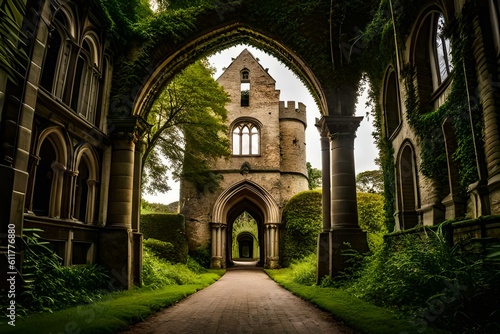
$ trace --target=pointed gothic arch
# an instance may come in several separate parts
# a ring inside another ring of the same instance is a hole
[[[242,213],[246,211],[257,221],[259,232],[260,260],[262,265],[271,268],[277,267],[279,258],[278,250],[279,248],[279,239],[280,211],[278,205],[270,193],[263,187],[251,181],[245,180],[234,184],[221,193],[213,206],[211,228],[212,226],[212,257],[211,266],[214,268],[223,268],[231,264],[232,260],[231,252],[232,246],[231,241],[232,225],[235,219]]]

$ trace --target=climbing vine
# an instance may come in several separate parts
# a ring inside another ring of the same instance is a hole
[[[481,152],[483,144],[482,135],[482,111],[477,96],[473,96],[476,82],[473,53],[473,19],[476,15],[473,3],[469,1],[464,5],[462,15],[449,23],[446,32],[452,42],[452,59],[454,67],[451,77],[450,91],[445,103],[435,110],[422,105],[421,106],[414,80],[415,68],[411,64],[402,65],[401,75],[405,83],[406,98],[404,102],[408,123],[415,132],[419,140],[421,162],[420,166],[422,174],[434,181],[438,191],[443,196],[449,192],[448,177],[448,168],[445,143],[441,126],[446,119],[451,123],[456,142],[456,149],[451,158],[458,170],[460,187],[459,192],[464,198],[467,194],[467,187],[478,179],[478,175],[474,158],[476,151]],[[383,128],[383,111],[381,107],[380,95],[383,90],[384,73],[389,65],[397,66],[396,50],[401,56],[412,26],[418,12],[418,1],[392,1],[392,11],[389,0],[382,0],[369,25],[364,32],[364,43],[366,47],[363,59],[364,69],[370,81],[370,97],[375,107],[372,112],[376,129],[374,135],[380,154],[379,158],[385,177],[386,222],[389,230],[395,225],[393,219],[395,196],[394,150]]]
[[[478,179],[478,173],[476,163],[476,148],[480,152],[483,145],[482,132],[482,109],[479,103],[479,98],[475,96],[471,84],[477,82],[474,69],[473,44],[473,19],[476,14],[472,3],[467,2],[461,16],[450,22],[446,30],[452,42],[452,59],[454,67],[451,77],[451,89],[445,103],[433,111],[426,110],[420,105],[413,79],[414,69],[410,68],[406,71],[405,78],[407,93],[405,104],[407,111],[407,119],[420,140],[421,152],[421,170],[424,175],[434,180],[441,191],[445,194],[448,190],[447,159],[446,154],[445,139],[440,127],[447,118],[452,124],[457,146],[455,152],[451,155],[452,162],[458,165],[460,193],[464,198],[467,194],[467,187]]]

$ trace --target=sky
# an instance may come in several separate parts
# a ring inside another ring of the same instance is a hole
[[[276,89],[280,90],[280,100],[301,102],[306,105],[307,116],[306,141],[306,159],[314,168],[321,169],[321,164],[320,141],[319,133],[314,125],[316,123],[315,119],[321,117],[319,110],[313,98],[305,86],[295,74],[287,68],[278,60],[274,57],[258,49],[248,45],[237,45],[217,53],[208,58],[211,65],[216,68],[216,72],[213,77],[216,79],[223,73],[223,69],[228,67],[232,61],[232,58],[235,58],[246,48],[257,58],[262,66],[269,69],[268,72],[276,81]],[[358,98],[358,103],[356,106],[356,116],[364,116],[357,133],[354,152],[355,158],[356,174],[365,171],[379,169],[374,160],[377,158],[378,154],[372,134],[374,130],[372,123],[374,119],[366,117],[366,113],[370,111],[371,107],[366,107],[366,95],[367,89],[365,89],[363,94]],[[172,190],[165,194],[160,194],[155,196],[149,195],[143,196],[147,201],[167,204],[179,200],[179,183],[174,183],[172,179],[168,179]]]

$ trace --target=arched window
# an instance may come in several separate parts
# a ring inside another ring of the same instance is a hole
[[[397,202],[399,214],[399,224],[401,230],[408,229],[414,227],[418,224],[419,220],[417,209],[419,204],[416,161],[413,146],[409,143],[405,143],[399,154],[397,173],[398,200]]]
[[[52,185],[54,177],[54,172],[52,169],[52,165],[56,160],[56,153],[52,144],[49,140],[45,140],[42,144],[39,151],[39,160],[37,168],[34,189],[34,194],[32,204],[32,210],[35,215],[44,216],[49,216],[49,209]]]
[[[72,216],[79,221],[85,223],[93,223],[96,218],[95,212],[96,212],[97,195],[98,191],[97,187],[98,181],[98,163],[96,154],[89,144],[85,144],[76,149],[76,159],[75,166],[77,166],[74,174],[76,175],[73,182],[73,211]]]
[[[233,129],[232,137],[233,139],[233,155],[260,155],[260,137],[259,128],[254,124],[250,122],[241,122],[236,125]]]
[[[64,178],[67,160],[66,142],[62,133],[57,129],[48,129],[43,131],[39,139],[39,144],[33,154],[37,157],[38,163],[33,173],[34,175],[32,196],[30,205],[28,209],[36,215],[54,217],[58,218],[61,217],[61,205],[62,199]]]
[[[438,85],[448,78],[453,68],[451,53],[451,47],[449,38],[445,37],[444,34],[445,19],[442,13],[435,13],[433,18],[434,22],[434,51],[433,57],[435,60],[435,70],[438,82]]]
[[[383,102],[384,110],[385,127],[386,131],[386,137],[389,138],[392,136],[399,126],[401,122],[401,116],[399,95],[398,82],[396,72],[391,68],[388,73],[385,83],[384,98]]]
[[[66,102],[67,102],[64,95],[64,89],[71,50],[70,43],[66,42],[71,38],[70,29],[65,11],[61,10],[56,14],[52,23],[53,28],[48,37],[46,55],[43,66],[40,85],[56,97]]]
[[[96,122],[95,117],[98,93],[98,87],[99,75],[97,65],[96,53],[97,53],[95,43],[89,38],[83,41],[78,58],[75,74],[71,103],[71,108],[76,112],[93,124]]]
[[[249,106],[250,98],[250,74],[249,70],[245,69],[244,69],[240,72],[241,78],[241,85],[240,89],[241,93],[241,106]]]
[[[78,173],[76,181],[75,194],[75,202],[74,217],[80,221],[85,222],[86,220],[86,214],[88,195],[88,187],[87,182],[89,179],[89,169],[87,165],[86,161],[83,160],[78,168]]]

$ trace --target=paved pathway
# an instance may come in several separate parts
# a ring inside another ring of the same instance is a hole
[[[164,333],[192,334],[233,333],[312,333],[316,334],[331,333],[354,333],[350,329],[334,320],[331,315],[298,298],[272,281],[261,268],[241,267],[228,270],[219,281],[187,298],[171,307],[157,313],[143,322],[131,327],[126,333],[131,334]]]

